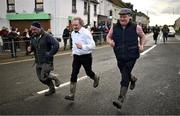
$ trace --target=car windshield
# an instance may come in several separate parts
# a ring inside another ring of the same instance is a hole
[[[170,32],[171,31],[174,31],[174,28],[173,27],[169,27]]]

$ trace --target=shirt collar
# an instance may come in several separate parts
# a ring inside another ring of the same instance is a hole
[[[73,32],[80,34],[83,32],[84,27],[81,27],[79,31],[75,32],[75,31]]]

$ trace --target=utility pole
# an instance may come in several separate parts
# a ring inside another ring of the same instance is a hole
[[[88,27],[90,24],[90,0],[88,0],[88,9],[87,22]]]

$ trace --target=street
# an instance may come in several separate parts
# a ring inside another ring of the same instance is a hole
[[[180,114],[180,92],[179,94],[180,86],[179,87],[180,79],[180,52],[179,48],[180,44],[180,35],[176,35],[175,37],[169,37],[166,45],[162,41],[162,37],[159,37],[158,45],[154,45],[154,42],[152,38],[152,34],[148,34],[146,38],[147,42],[144,50],[152,49],[145,53],[138,59],[133,71],[133,74],[138,77],[137,85],[134,91],[129,90],[125,101],[121,110],[116,109],[112,104],[113,100],[116,100],[119,94],[121,76],[117,67],[116,60],[112,48],[106,45],[99,47],[93,51],[93,70],[100,75],[100,83],[97,89],[93,88],[93,81],[86,75],[82,66],[79,76],[78,74],[79,79],[76,92],[75,101],[73,102],[65,100],[64,96],[69,93],[69,82],[71,73],[72,57],[70,53],[63,55],[58,55],[55,57],[54,66],[55,68],[54,73],[58,74],[58,79],[60,79],[62,84],[59,88],[56,89],[56,94],[46,97],[43,94],[47,87],[40,83],[40,82],[36,76],[35,67],[32,67],[33,63],[33,60],[4,64],[0,64],[0,72],[1,76],[0,87],[0,115],[54,115],[125,115],[175,115]]]

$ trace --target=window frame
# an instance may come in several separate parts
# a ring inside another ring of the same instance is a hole
[[[77,0],[72,0],[72,13],[77,13]]]
[[[84,1],[84,15],[87,15],[88,13],[88,5],[87,1]]]
[[[94,4],[94,16],[97,16],[97,6],[98,5]]]
[[[39,0],[35,0],[35,10],[34,8],[35,12],[40,12],[44,11],[44,0],[38,1]],[[37,7],[38,5],[42,5],[42,8],[39,8]]]
[[[15,6],[15,0],[11,0],[12,1],[14,2],[14,3],[11,3],[9,2],[10,0],[6,0],[7,2],[7,11],[8,13],[15,12]],[[12,10],[10,10],[10,5],[12,8]]]

